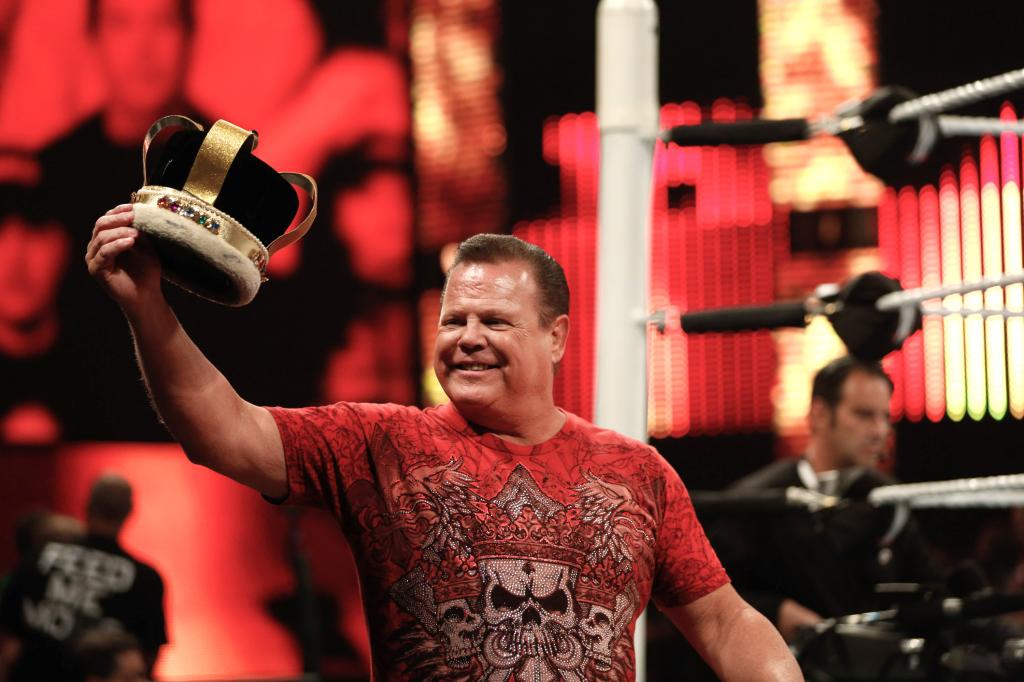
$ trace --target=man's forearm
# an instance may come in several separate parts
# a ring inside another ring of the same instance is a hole
[[[132,204],[123,204],[107,212],[96,221],[85,257],[88,271],[123,310],[132,329],[138,360],[153,404],[171,433],[182,445],[190,458],[268,495],[281,496],[286,492],[287,480],[280,436],[271,414],[242,400],[223,376],[205,357],[187,335],[162,294],[160,265],[157,254],[134,225],[134,210]]]
[[[215,445],[218,429],[212,428],[235,416],[240,399],[227,381],[194,344],[178,321],[173,311],[165,301],[159,300],[139,311],[126,312],[133,335],[138,362],[149,394],[155,408],[171,433],[185,448],[188,453],[201,458],[204,450]]]
[[[776,629],[766,618],[751,607],[747,606],[721,621],[719,635],[710,642],[708,659],[721,679],[730,682],[786,682],[803,680],[803,676],[790,651]]]
[[[776,629],[766,618],[742,600],[731,585],[727,584],[687,604],[663,609],[721,679],[727,682],[792,682],[802,680],[802,675],[795,660]]]

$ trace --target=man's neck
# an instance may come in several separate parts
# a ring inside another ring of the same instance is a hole
[[[830,457],[825,447],[820,443],[812,439],[808,445],[805,452],[805,457],[815,472],[818,473],[834,470],[838,468],[834,462],[834,458]]]
[[[91,535],[107,539],[116,542],[118,539],[122,525],[105,519],[89,518],[87,521],[87,532]]]
[[[474,415],[470,412],[463,415],[474,427],[483,432],[490,433],[502,439],[513,443],[525,445],[534,445],[545,442],[556,435],[562,428],[566,420],[566,414],[552,404],[530,415],[521,415],[516,418],[496,420],[489,419],[487,415]]]

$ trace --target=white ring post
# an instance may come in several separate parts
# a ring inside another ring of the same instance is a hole
[[[653,0],[601,0],[597,10],[597,114],[601,139],[598,214],[598,245],[595,384],[596,394],[595,423],[646,443],[648,437],[646,372],[649,252],[654,145],[659,133],[657,10]],[[645,619],[642,615],[635,629],[636,681],[645,681]]]

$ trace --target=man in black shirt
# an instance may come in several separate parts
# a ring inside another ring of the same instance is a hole
[[[74,391],[88,390],[89,400],[78,400],[73,424],[63,424],[64,438],[70,440],[161,440],[167,436],[146,405],[145,391],[134,363],[131,341],[124,334],[119,312],[91,285],[81,259],[90,238],[94,217],[111,205],[128,201],[131,193],[143,184],[140,145],[151,123],[169,113],[198,117],[183,95],[183,84],[188,68],[194,25],[193,0],[88,0],[88,31],[108,94],[102,108],[38,152],[46,203],[69,232],[72,259],[60,300],[61,320],[78,358],[89,358],[75,366]]]
[[[168,114],[189,114],[192,110],[184,99],[182,88],[187,69],[194,20],[191,0],[88,0],[88,32],[96,53],[108,94],[102,109],[80,123],[39,152],[44,183],[60,191],[54,197],[74,220],[68,220],[69,229],[77,232],[75,254],[83,253],[90,236],[91,217],[112,204],[126,201],[130,193],[142,184],[140,144],[147,130],[155,120]]]
[[[941,583],[941,577],[930,561],[914,524],[892,526],[892,510],[872,508],[865,500],[870,489],[895,482],[876,468],[887,447],[891,428],[889,406],[893,385],[879,364],[843,357],[823,367],[814,378],[809,418],[811,435],[806,451],[801,458],[781,460],[736,482],[732,489],[782,489],[795,486],[845,498],[847,505],[813,515],[801,510],[745,517],[719,522],[709,536],[732,580],[745,599],[773,622],[788,641],[798,629],[826,618],[880,608],[874,585],[885,582]]]
[[[0,600],[0,638],[6,640],[0,648],[6,660],[0,660],[0,680],[6,667],[10,682],[25,680],[58,680],[67,677],[69,668],[69,646],[83,631],[98,627],[124,629],[138,639],[148,667],[151,671],[161,647],[167,640],[163,603],[164,593],[163,581],[156,570],[127,553],[118,542],[120,531],[132,508],[132,490],[126,479],[114,474],[99,477],[92,487],[87,508],[87,536],[79,542],[49,542],[17,567]]]

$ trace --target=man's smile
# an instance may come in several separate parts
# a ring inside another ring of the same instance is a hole
[[[454,364],[453,369],[457,371],[474,372],[480,372],[498,368],[499,365],[476,362],[463,362]]]

